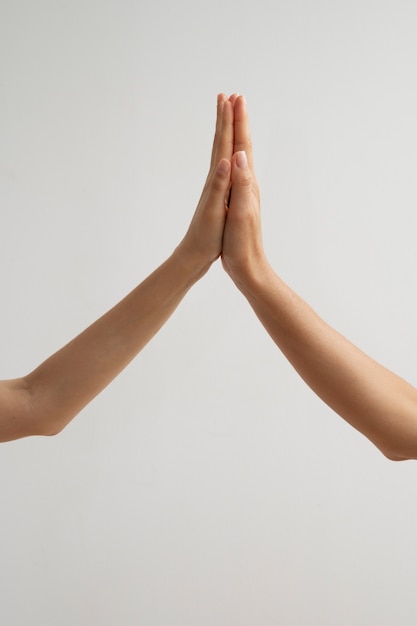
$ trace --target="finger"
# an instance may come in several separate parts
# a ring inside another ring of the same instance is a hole
[[[246,102],[244,96],[238,96],[234,103],[234,152],[245,151],[250,170],[254,171],[252,144],[250,132],[249,120],[246,107]]]
[[[216,157],[218,141],[221,134],[223,111],[224,102],[227,100],[227,96],[221,92],[217,97],[217,112],[215,132],[213,143],[211,156],[210,169],[214,167],[218,160]]]
[[[232,94],[229,98],[229,100],[233,106],[236,100],[239,96],[239,94],[235,93],[236,94]]]
[[[233,214],[236,211],[249,206],[252,196],[252,188],[253,176],[249,166],[248,158],[245,151],[238,151],[233,156],[231,174],[232,193],[230,201],[230,208]]]
[[[212,184],[212,188],[215,192],[219,191],[224,199],[225,194],[228,189],[230,181],[231,161],[225,158],[222,158],[219,163],[216,169]]]
[[[216,147],[215,158],[216,165],[223,158],[230,160],[232,159],[234,144],[234,133],[233,122],[234,118],[233,109],[233,105],[227,100],[223,103],[221,127]]]
[[[213,178],[216,174],[216,168],[220,165],[221,161],[227,160],[229,162],[231,161],[233,154],[233,136],[234,132],[233,125],[233,106],[227,99],[223,104],[221,128],[216,141],[216,145],[212,157],[212,165],[207,180],[206,185],[210,186],[212,182]],[[225,195],[224,201],[227,207],[230,199],[230,177],[227,191]],[[229,170],[229,178],[230,176],[230,168]]]
[[[222,158],[213,172],[212,175],[207,183],[203,196],[205,205],[214,208],[216,214],[219,209],[224,210],[224,218],[227,204],[227,199],[229,194],[230,182],[231,163],[227,158]]]

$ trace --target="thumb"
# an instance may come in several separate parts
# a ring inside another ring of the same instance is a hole
[[[252,180],[252,175],[248,165],[247,155],[245,151],[238,151],[233,155],[232,164],[232,171],[231,176],[232,190],[231,199],[233,200],[232,205],[239,207],[244,207],[248,202],[251,196]]]
[[[230,173],[231,165],[229,160],[223,157],[218,164],[213,180],[212,185],[215,191],[217,191],[220,193],[227,189],[230,184]]]
[[[207,180],[205,189],[203,192],[203,196],[208,204],[214,207],[220,206],[224,207],[226,196],[230,187],[230,176],[231,164],[229,160],[222,158],[218,164],[216,170],[211,174]]]

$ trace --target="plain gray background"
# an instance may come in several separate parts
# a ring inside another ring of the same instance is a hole
[[[207,174],[218,91],[246,95],[251,118],[258,178],[261,183],[265,248],[273,266],[324,318],[365,351],[412,383],[417,383],[416,326],[417,7],[413,0],[292,1],[194,1],[0,0],[0,256],[2,283],[0,379],[24,375],[113,305],[170,254],[185,232]],[[25,439],[1,445],[0,620],[9,626],[259,626],[415,626],[417,618],[416,463],[393,464],[314,396],[290,368],[218,263],[185,298],[174,316],[131,366],[57,437]]]

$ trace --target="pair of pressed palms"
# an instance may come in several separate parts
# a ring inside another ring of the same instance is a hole
[[[259,191],[254,171],[250,132],[245,99],[235,94],[230,98],[221,93],[218,97],[216,129],[209,173],[198,205],[184,238],[168,259],[119,303],[58,352],[54,354],[27,376],[11,380],[0,381],[0,442],[32,435],[55,435],[130,362],[158,331],[174,311],[189,289],[206,273],[213,262],[221,256],[224,268],[248,301],[273,340],[309,386],[336,412],[373,442],[391,460],[417,459],[417,390],[409,384],[371,359],[324,322],[310,307],[283,282],[270,266],[263,250],[261,231]]]

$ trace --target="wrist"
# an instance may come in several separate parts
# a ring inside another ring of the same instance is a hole
[[[208,261],[207,258],[200,255],[190,248],[184,240],[183,240],[173,252],[172,257],[181,269],[189,278],[191,284],[193,284],[203,277],[204,275],[209,269],[213,261]]]
[[[274,273],[266,257],[262,255],[258,258],[254,259],[249,259],[234,266],[229,263],[224,261],[225,269],[239,290],[246,296],[250,295],[252,292],[256,292],[263,284],[268,282],[270,275]]]

